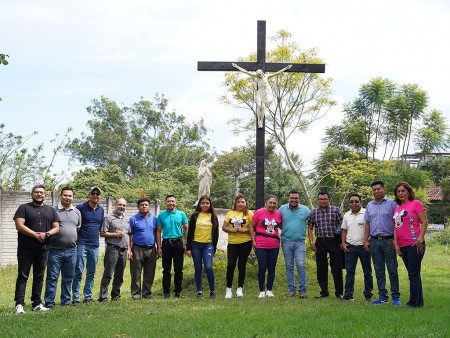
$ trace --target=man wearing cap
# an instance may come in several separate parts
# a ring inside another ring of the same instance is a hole
[[[127,203],[125,199],[119,198],[115,204],[115,210],[109,215],[105,217],[100,230],[100,236],[105,238],[106,248],[104,259],[104,271],[100,286],[99,302],[106,302],[108,298],[108,287],[114,274],[111,293],[111,297],[112,301],[120,299],[120,288],[123,282],[123,277],[126,265],[127,257],[128,235],[130,231],[129,220],[124,215]]]
[[[162,282],[164,298],[170,298],[171,270],[173,261],[174,269],[174,292],[176,298],[180,298],[180,294],[182,289],[183,269],[185,247],[183,243],[183,231],[186,236],[188,225],[188,221],[184,212],[180,211],[176,208],[177,201],[175,195],[166,195],[165,204],[167,209],[158,215],[157,232],[158,256],[162,256],[163,278]]]
[[[81,224],[82,217],[80,211],[72,205],[74,195],[72,188],[66,186],[61,189],[60,202],[55,208],[61,221],[59,234],[54,237],[51,244],[49,254],[47,265],[47,270],[45,296],[45,306],[48,308],[55,308],[55,299],[58,280],[61,273],[61,288],[60,301],[62,306],[70,305],[72,281],[73,281],[77,256],[77,248],[76,244],[77,238],[77,233]]]
[[[80,290],[82,275],[86,264],[86,279],[83,292],[83,302],[88,303],[92,302],[92,291],[99,251],[99,233],[100,227],[103,221],[104,213],[104,209],[99,203],[102,193],[100,187],[94,186],[89,190],[89,200],[81,204],[76,207],[80,212],[82,216],[82,223],[78,234],[77,245],[77,259],[74,277],[72,287],[73,299],[72,304],[77,306],[80,302]]]
[[[33,281],[31,297],[33,311],[46,311],[49,309],[44,307],[41,300],[43,281],[48,255],[51,237],[56,235],[59,231],[59,224],[60,220],[55,210],[49,206],[44,204],[46,194],[44,185],[37,185],[32,188],[31,196],[32,202],[20,205],[13,217],[18,234],[17,261],[18,259],[18,274],[16,282],[15,294],[16,314],[24,314],[25,296],[26,287],[31,267],[33,267]]]
[[[156,245],[156,236],[157,218],[150,213],[150,200],[144,197],[138,200],[137,204],[139,212],[130,217],[130,231],[128,247],[128,259],[130,259],[131,289],[131,295],[133,300],[138,300],[142,298],[152,298],[152,286],[154,279],[156,267],[157,252]],[[143,271],[143,278],[141,282],[141,275]]]

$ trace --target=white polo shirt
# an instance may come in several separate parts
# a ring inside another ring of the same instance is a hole
[[[357,214],[353,214],[351,210],[344,214],[342,225],[342,229],[347,231],[346,241],[352,245],[358,246],[364,244],[365,228],[365,221],[364,219],[365,209],[361,208]]]

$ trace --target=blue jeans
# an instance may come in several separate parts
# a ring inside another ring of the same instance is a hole
[[[47,264],[46,286],[44,299],[46,305],[53,307],[55,306],[55,299],[58,279],[61,272],[61,292],[60,299],[61,305],[70,305],[71,295],[70,293],[72,285],[72,281],[74,277],[75,267],[77,256],[77,251],[76,247],[66,249],[50,249]]]
[[[417,246],[409,246],[401,248],[402,258],[404,263],[407,270],[410,283],[410,298],[406,305],[413,307],[423,307],[424,305],[422,286],[421,275],[420,276],[421,268],[421,264],[425,251],[425,242],[423,245],[423,253],[417,252]]]
[[[210,292],[215,291],[215,287],[214,274],[212,266],[213,259],[214,253],[214,247],[212,243],[205,243],[197,242],[193,241],[191,251],[194,264],[195,272],[195,279],[197,291],[202,291],[202,259],[209,286]]]
[[[266,249],[256,248],[256,254],[258,262],[258,279],[259,289],[262,293],[265,289],[271,292],[273,287],[275,276],[275,272],[279,251],[279,247],[272,249]],[[267,283],[265,287],[265,279],[266,269],[267,271]]]
[[[372,260],[376,276],[379,295],[379,297],[388,300],[388,292],[386,288],[386,284],[385,265],[389,275],[391,296],[398,299],[400,296],[399,288],[398,267],[396,251],[393,247],[393,239],[385,239],[379,240],[372,238],[371,241],[371,250]]]
[[[345,267],[346,271],[345,292],[344,296],[348,297],[352,297],[354,293],[354,288],[355,272],[357,263],[359,257],[361,264],[364,276],[364,289],[363,293],[365,297],[370,298],[372,297],[373,283],[371,260],[370,252],[366,251],[362,245],[356,246],[347,243],[347,248],[350,252],[345,252]]]
[[[73,280],[72,287],[72,291],[73,301],[80,301],[80,292],[81,282],[83,271],[86,264],[86,280],[84,286],[83,294],[84,300],[92,299],[92,290],[94,282],[96,267],[98,261],[99,249],[97,246],[88,245],[84,244],[78,244],[77,249],[77,257],[75,270],[75,274]]]
[[[306,246],[304,241],[300,240],[298,241],[282,240],[282,249],[285,261],[286,275],[288,286],[288,290],[295,293],[296,289],[294,271],[294,260],[297,270],[298,274],[299,286],[298,291],[301,293],[306,293],[307,289],[306,276],[306,268],[305,264],[306,252]]]

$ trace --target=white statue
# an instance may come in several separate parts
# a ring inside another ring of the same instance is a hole
[[[268,79],[281,73],[291,68],[293,65],[289,65],[282,69],[272,74],[267,75],[260,69],[256,70],[256,72],[250,72],[234,63],[232,63],[232,66],[242,72],[250,76],[254,77],[257,84],[256,98],[257,110],[256,114],[257,116],[257,120],[258,128],[263,128],[263,124],[265,112],[266,107],[269,102],[268,91],[269,84]]]
[[[200,166],[198,170],[198,179],[199,183],[198,198],[199,198],[204,195],[210,195],[210,190],[212,182],[212,174],[208,167],[207,168],[206,160],[202,160],[200,164]]]

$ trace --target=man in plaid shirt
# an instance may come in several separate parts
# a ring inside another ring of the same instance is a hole
[[[335,206],[330,205],[330,195],[326,192],[320,192],[317,197],[319,207],[312,210],[310,215],[308,229],[308,236],[311,248],[316,254],[317,279],[321,289],[320,294],[314,298],[324,298],[329,296],[328,285],[328,253],[330,257],[330,265],[335,287],[335,295],[339,298],[343,298],[343,280],[341,255],[339,241],[336,241],[335,234],[339,232],[343,217],[339,208]],[[316,242],[313,241],[313,228],[315,230]]]

